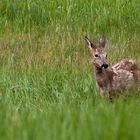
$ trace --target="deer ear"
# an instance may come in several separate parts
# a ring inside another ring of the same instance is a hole
[[[104,48],[106,44],[106,38],[103,36],[102,35],[99,41],[99,46]]]
[[[85,37],[85,41],[89,49],[97,48],[95,47],[97,46],[93,44],[87,37],[86,35]]]

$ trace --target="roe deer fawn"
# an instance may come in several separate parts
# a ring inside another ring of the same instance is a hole
[[[94,72],[96,80],[96,85],[99,90],[101,95],[106,97],[112,99],[113,96],[118,96],[121,92],[121,94],[126,93],[124,94],[129,94],[129,90],[134,88],[140,89],[140,70],[132,59],[125,59],[121,61],[112,67],[110,68],[108,68],[107,58],[107,54],[105,50],[106,40],[107,39],[103,36],[102,36],[99,41],[99,44],[97,45],[93,44],[86,36],[85,39],[86,43],[90,51],[92,56],[92,60]],[[125,91],[127,92],[124,92]]]

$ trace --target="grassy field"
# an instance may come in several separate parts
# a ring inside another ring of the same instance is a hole
[[[112,103],[106,100],[101,98],[96,90],[92,69],[90,62],[90,55],[84,43],[84,36],[87,35],[97,43],[100,35],[104,34],[108,38],[107,48],[110,66],[123,58],[130,57],[136,60],[139,65],[140,63],[140,1],[138,0],[76,0],[1,0],[0,3],[0,140],[62,140],[127,140],[139,140],[140,128],[140,97],[132,97],[126,100],[121,97]]]

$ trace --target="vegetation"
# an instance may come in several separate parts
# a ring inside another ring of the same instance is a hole
[[[110,66],[123,58],[130,57],[134,58],[139,65],[140,61],[140,22],[140,0],[89,0],[85,1],[81,0],[9,0],[1,0],[0,5],[0,78],[0,140],[38,140],[42,139],[59,140],[70,140],[101,139],[107,140],[112,139],[117,140],[128,139],[139,139],[140,125],[140,98],[135,96],[125,100],[121,97],[112,103],[106,100],[101,98],[96,90],[92,71],[92,67],[90,63],[90,56],[88,50],[84,44],[84,36],[86,35],[93,39],[96,43],[102,33],[108,38],[107,48]]]

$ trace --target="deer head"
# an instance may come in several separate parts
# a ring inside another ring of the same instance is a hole
[[[103,36],[99,39],[99,44],[97,45],[93,44],[86,36],[85,39],[87,46],[89,49],[91,53],[93,61],[94,66],[99,69],[106,69],[108,68],[107,59],[107,53],[105,51],[106,38]]]

